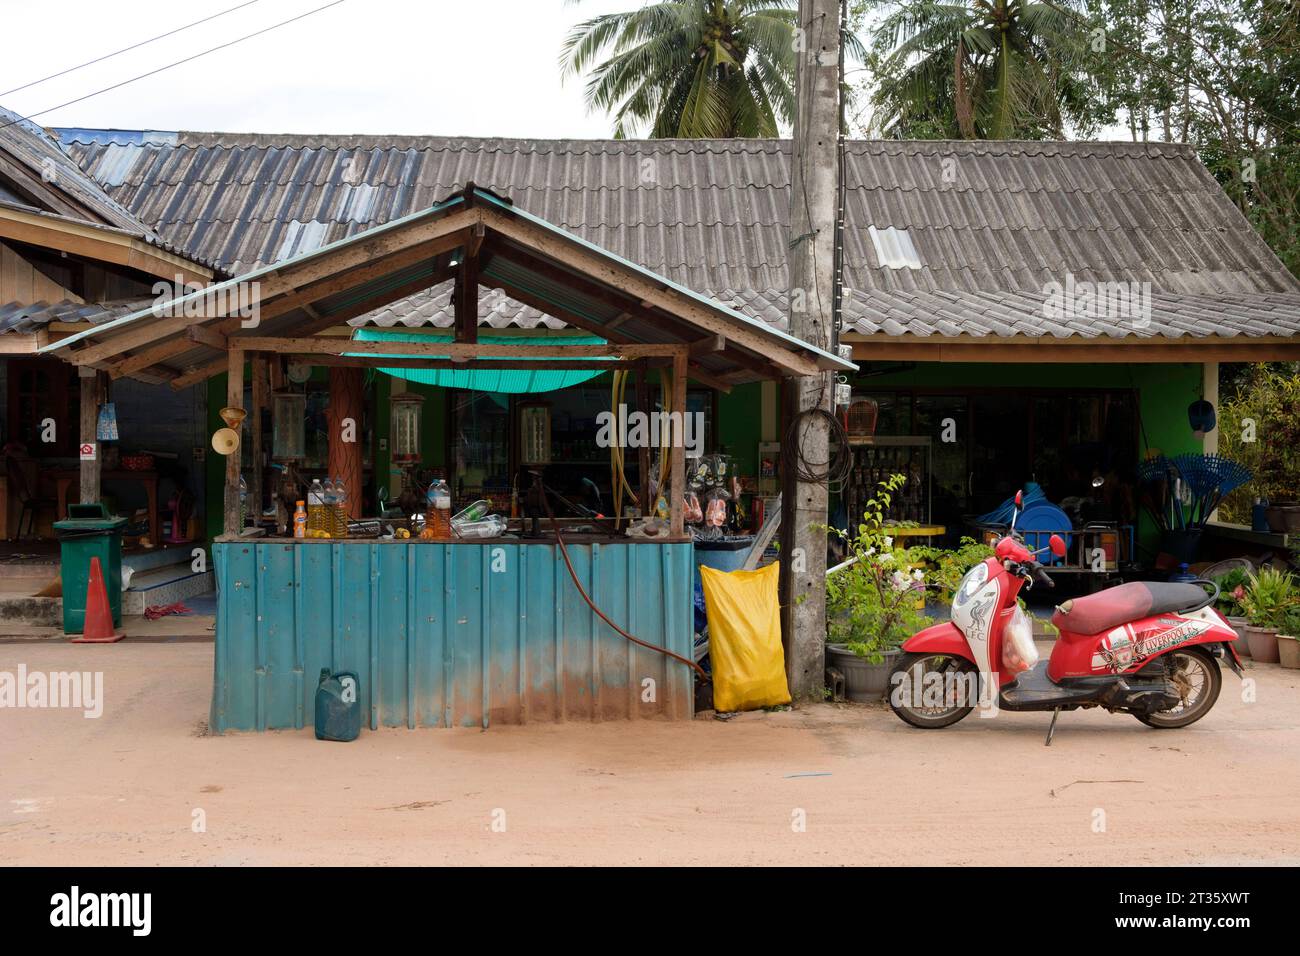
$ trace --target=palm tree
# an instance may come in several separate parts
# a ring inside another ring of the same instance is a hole
[[[1065,124],[1085,121],[1090,102],[1087,73],[1081,68],[1093,37],[1084,18],[1074,12],[1082,8],[1082,0],[973,0],[950,2],[931,0],[881,0],[886,11],[874,30],[872,63],[876,71],[874,130],[885,136],[1014,139],[1064,138]]]
[[[632,11],[599,15],[575,25],[562,45],[561,66],[565,77],[589,72],[585,95],[588,107],[612,112],[615,136],[622,138],[645,126],[654,137],[712,138],[717,137],[769,137],[778,135],[780,125],[790,125],[795,110],[794,75],[797,56],[795,0],[659,0]],[[851,51],[862,51],[852,35],[845,35]]]

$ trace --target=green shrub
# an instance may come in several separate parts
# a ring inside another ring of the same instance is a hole
[[[1291,573],[1270,567],[1264,567],[1256,574],[1250,575],[1241,603],[1250,624],[1257,627],[1281,628],[1290,613],[1300,607],[1300,592]]]
[[[1226,616],[1244,616],[1245,612],[1241,602],[1245,595],[1245,589],[1249,582],[1249,576],[1244,568],[1237,567],[1214,579],[1220,590],[1219,596],[1216,600],[1215,607],[1222,614]]]

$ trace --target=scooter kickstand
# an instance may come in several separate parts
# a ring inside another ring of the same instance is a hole
[[[1046,737],[1045,746],[1051,747],[1052,741],[1056,725],[1060,712],[1060,708],[1053,708],[1053,714]]]

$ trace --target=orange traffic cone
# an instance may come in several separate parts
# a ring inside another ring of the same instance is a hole
[[[125,634],[115,633],[111,609],[98,556],[92,556],[89,571],[85,617],[82,635],[72,639],[71,643],[112,643],[122,640]]]

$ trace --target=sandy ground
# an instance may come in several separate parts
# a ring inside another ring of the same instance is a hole
[[[907,727],[882,708],[830,704],[722,721],[539,725],[482,731],[385,730],[346,745],[316,742],[309,731],[205,736],[212,656],[211,643],[125,643],[106,648],[26,641],[0,644],[0,671],[103,668],[106,704],[101,719],[85,719],[79,711],[0,709],[0,861],[11,864],[795,864],[1297,864],[1300,851],[1300,673],[1266,665],[1250,668],[1258,701],[1245,703],[1238,678],[1226,672],[1220,702],[1206,720],[1184,731],[1154,731],[1129,718],[1091,712],[1064,715],[1052,748],[1043,747],[1046,715],[1002,715],[931,733]]]

